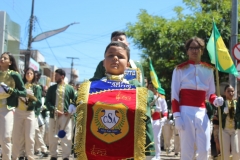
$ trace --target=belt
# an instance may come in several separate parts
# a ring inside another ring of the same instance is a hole
[[[161,119],[161,113],[159,112],[154,112],[152,115],[152,119],[155,120]]]
[[[201,90],[197,90],[185,89],[181,89],[180,94],[180,105],[190,106],[202,108],[206,108],[205,103],[206,96],[206,92]]]

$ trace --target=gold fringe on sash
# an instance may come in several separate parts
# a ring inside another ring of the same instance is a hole
[[[89,91],[91,82],[89,81],[86,82],[82,83],[79,88],[78,91],[77,106],[77,114],[76,125],[75,142],[75,146],[74,148],[77,155],[77,159],[80,160],[87,160],[86,152],[85,152],[86,134],[86,126],[87,116],[83,116],[87,114],[87,104],[89,95]]]
[[[137,79],[140,83],[141,81],[141,77],[142,79],[141,75],[141,71],[138,67],[136,70],[137,72]]]
[[[146,125],[145,125],[147,105],[147,97],[148,93],[147,88],[143,87],[137,87],[136,94],[137,98],[136,105],[135,119],[134,132],[134,160],[142,160],[146,158],[145,156],[145,152],[146,134]]]
[[[87,114],[87,104],[89,95],[89,91],[91,82],[87,80],[87,82],[82,83],[78,90],[77,107],[76,131],[75,136],[75,146],[74,148],[77,155],[77,159],[80,160],[87,160],[87,157],[85,149],[86,143],[86,128],[87,116],[83,116]],[[146,131],[145,120],[146,120],[147,94],[148,94],[147,89],[148,88],[142,87],[138,87],[136,91],[136,96],[137,96],[135,117],[134,134],[134,160],[141,160],[145,159],[145,152],[146,134],[145,136]]]

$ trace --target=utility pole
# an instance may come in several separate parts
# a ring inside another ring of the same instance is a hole
[[[33,23],[34,19],[34,14],[33,16],[34,10],[34,0],[32,0],[31,16],[30,17],[29,31],[28,44],[27,52],[25,54],[25,65],[24,70],[25,70],[29,67],[29,63],[31,54],[31,50],[32,36]]]
[[[234,46],[234,45],[238,43],[237,41],[238,35],[238,0],[232,0],[232,4],[231,21],[231,43],[230,48],[231,46],[230,51],[232,52],[232,49]],[[233,87],[234,88],[236,93],[237,93],[237,79],[234,75],[230,74],[229,75],[229,82]],[[234,65],[236,65],[236,61],[233,55],[233,53],[232,53],[231,54],[231,55]],[[235,99],[237,95],[238,94],[235,94]]]
[[[76,57],[67,57],[65,58],[72,59],[71,65],[71,69],[70,82],[74,81],[73,80],[73,64],[74,66],[73,61],[75,59],[80,59]]]

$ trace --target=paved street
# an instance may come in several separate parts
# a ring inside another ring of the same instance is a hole
[[[161,155],[162,160],[178,160],[181,158],[179,156],[177,157],[174,156],[174,152],[171,152],[170,156],[169,154],[168,156],[164,150]],[[47,158],[42,158],[42,160],[50,160],[50,156]],[[40,158],[36,156],[35,159],[40,159]],[[61,152],[59,155],[59,160],[61,156]],[[70,160],[73,160],[73,158],[70,158]]]
[[[168,156],[165,151],[162,151],[161,158],[161,160],[179,160],[180,158],[181,157],[177,156],[178,157],[174,156],[174,152],[171,152]],[[50,160],[50,156],[47,158],[42,158],[42,160]],[[62,159],[59,157],[61,157],[61,153],[60,152],[58,157],[60,158],[58,159]],[[35,159],[40,159],[40,158],[36,156]],[[70,160],[73,160],[73,158],[70,158]],[[211,157],[209,160],[213,160]],[[59,151],[61,152],[61,150]]]

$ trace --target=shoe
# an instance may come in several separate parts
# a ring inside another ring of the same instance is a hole
[[[41,158],[46,157],[48,157],[49,154],[46,152],[42,152],[41,157]]]
[[[50,160],[57,160],[57,158],[53,157],[51,157]]]
[[[34,154],[34,155],[39,156],[41,156],[41,152],[40,151],[36,151]]]
[[[179,156],[179,153],[175,153],[174,156]]]
[[[19,157],[18,160],[24,160],[24,157]]]
[[[69,160],[69,158],[65,158],[62,160]]]
[[[26,158],[25,156],[25,160],[28,160],[27,156]]]

